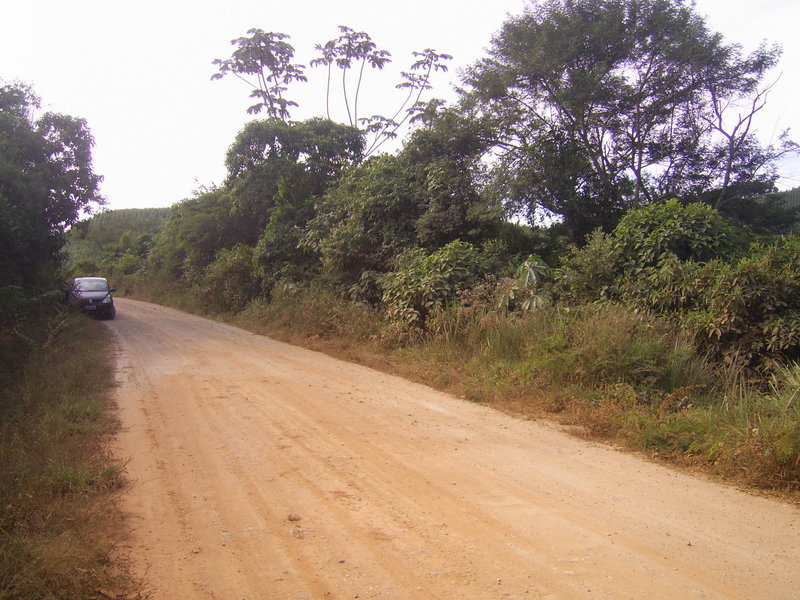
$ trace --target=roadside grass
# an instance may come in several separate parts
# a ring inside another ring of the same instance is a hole
[[[795,364],[779,368],[767,388],[761,389],[742,383],[728,386],[707,406],[689,406],[675,410],[669,405],[628,411],[620,415],[620,427],[633,446],[709,466],[716,473],[758,488],[800,493],[800,366]]]
[[[439,310],[427,318],[428,331],[411,330],[388,321],[379,310],[346,301],[324,290],[279,289],[271,301],[255,300],[242,313],[215,316],[252,331],[387,371],[443,390],[470,401],[483,403],[524,418],[548,418],[567,426],[573,433],[641,452],[651,458],[697,470],[735,484],[776,493],[800,503],[800,367],[790,364],[779,369],[768,385],[758,387],[744,382],[738,370],[717,366],[697,351],[691,339],[677,332],[665,322],[612,305],[591,305],[569,310],[545,309],[522,314],[507,314],[491,309],[467,311],[453,307]],[[185,299],[177,307],[191,305]]]
[[[430,333],[423,335],[394,330],[379,312],[327,295],[296,292],[292,299],[279,298],[268,304],[258,304],[237,316],[237,324],[299,344],[373,366],[437,387],[470,401],[485,403],[523,418],[549,418],[562,423],[578,435],[609,442],[673,464],[688,467],[752,489],[770,490],[800,502],[800,367],[791,364],[780,369],[766,388],[744,384],[738,374],[719,367],[697,352],[690,339],[672,330],[666,323],[615,306],[599,305],[564,311],[549,309],[517,315],[488,310],[471,314],[454,309],[443,310],[429,318]]]
[[[28,360],[22,360],[13,374],[5,378],[0,393],[0,599],[17,600],[119,598],[142,598],[123,560],[112,556],[124,527],[115,499],[122,482],[122,467],[112,459],[106,446],[117,426],[108,392],[113,385],[113,361],[110,354],[110,333],[98,322],[76,315],[50,315],[44,337],[27,339]]]
[[[527,417],[547,415],[588,437],[609,441],[679,465],[690,466],[741,485],[788,494],[800,501],[800,366],[792,364],[779,367],[767,385],[748,384],[734,368],[716,366],[695,350],[691,341],[662,322],[613,305],[597,305],[569,311],[543,310],[520,316],[489,313],[469,320],[450,310],[433,336],[399,354],[403,360],[415,364],[435,386],[444,384],[469,400],[484,402]]]
[[[259,300],[252,301],[247,308],[232,319],[235,322],[252,325],[263,324],[268,325],[271,331],[280,331],[285,337],[320,341],[335,340],[345,346],[351,343],[361,344],[381,341],[381,332],[385,331],[387,324],[380,312],[365,305],[344,302],[328,290],[301,291],[293,287],[283,287],[275,290],[271,301]]]
[[[116,275],[112,280],[118,296],[126,296],[140,300],[168,306],[194,314],[213,316],[204,306],[202,294],[199,287],[189,285],[184,280],[179,281],[162,276],[156,276],[145,278],[133,275]]]

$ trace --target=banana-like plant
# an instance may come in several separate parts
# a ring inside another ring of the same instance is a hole
[[[517,269],[516,277],[511,284],[500,297],[499,307],[509,311],[517,309],[526,312],[543,308],[550,302],[542,287],[543,283],[552,276],[552,270],[538,255],[530,255]]]

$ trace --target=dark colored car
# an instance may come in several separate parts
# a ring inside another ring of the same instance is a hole
[[[105,317],[112,320],[116,313],[112,295],[115,289],[109,287],[107,279],[100,277],[80,277],[74,279],[70,288],[67,301],[69,306],[79,309],[87,313]]]

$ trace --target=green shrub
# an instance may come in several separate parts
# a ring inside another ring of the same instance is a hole
[[[572,252],[564,262],[554,288],[557,296],[567,304],[580,304],[600,300],[618,301],[637,311],[653,312],[672,319],[676,326],[695,335],[697,344],[714,358],[745,367],[749,372],[769,370],[774,363],[800,359],[800,243],[797,236],[788,236],[770,244],[759,244],[737,259],[741,252],[735,228],[715,210],[704,204],[681,205],[677,200],[628,212],[610,237],[595,231],[584,248]]]
[[[734,226],[717,211],[707,205],[698,203],[683,206],[677,199],[658,203],[628,212],[610,235],[596,231],[587,238],[587,243],[582,249],[574,249],[563,262],[555,288],[556,293],[567,303],[576,304],[606,299],[622,299],[631,304],[657,309],[680,305],[687,290],[681,288],[686,272],[693,272],[693,265],[733,256],[741,250],[740,236]],[[665,283],[671,284],[665,289]]]
[[[541,309],[550,304],[551,300],[550,294],[544,288],[545,282],[552,276],[553,272],[547,264],[538,255],[530,255],[521,263],[517,269],[515,278],[507,278],[507,284],[500,287],[501,291],[498,307],[511,312],[515,311],[526,312],[532,310]]]
[[[658,267],[671,256],[682,262],[687,261],[703,262],[731,256],[740,246],[741,235],[726,218],[713,208],[701,202],[684,205],[675,199],[662,203],[656,203],[628,212],[614,229],[613,237],[622,261],[622,268],[626,271],[635,273],[642,269]]]
[[[554,290],[557,296],[566,304],[579,304],[596,301],[613,295],[617,280],[620,275],[620,251],[613,237],[597,229],[587,237],[587,244],[582,248],[573,248],[564,259],[555,279]]]
[[[115,271],[123,275],[131,275],[140,270],[143,266],[144,260],[139,256],[138,256],[129,252],[121,256],[116,263],[115,267]]]
[[[242,310],[248,302],[259,294],[260,284],[253,270],[253,248],[240,244],[231,249],[222,249],[218,251],[214,261],[204,268],[201,285],[203,298],[207,308],[220,312],[236,312]]]
[[[709,288],[713,283],[719,270],[725,267],[720,261],[703,264],[692,261],[681,262],[675,255],[669,255],[662,260],[660,266],[641,269],[635,273],[625,273],[618,282],[616,288],[617,297],[621,302],[634,309],[652,311],[662,315],[673,315],[685,312],[702,304]]]
[[[70,263],[65,270],[65,274],[68,278],[84,276],[94,276],[100,273],[101,270],[97,262],[94,258],[83,258]]]
[[[800,359],[800,236],[790,236],[779,239],[775,244],[754,246],[746,257],[734,265],[718,267],[698,273],[697,282],[705,275],[709,281],[701,283],[704,291],[701,306],[686,318],[685,323],[696,332],[700,342],[717,356],[749,368],[763,369],[775,361],[785,362]]]
[[[477,283],[485,272],[485,261],[480,251],[469,243],[454,241],[427,256],[422,249],[411,249],[398,256],[395,270],[382,276],[380,281],[383,289],[383,301],[390,319],[410,326],[423,327],[427,316],[435,307],[441,307],[456,301],[458,291],[472,287]]]

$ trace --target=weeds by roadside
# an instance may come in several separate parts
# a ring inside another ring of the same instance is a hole
[[[469,319],[454,309],[440,316],[437,332],[402,356],[430,375],[430,382],[454,389],[453,381],[459,382],[457,391],[469,399],[487,402],[528,416],[546,413],[596,439],[607,440],[678,464],[700,466],[709,473],[752,487],[791,493],[800,492],[800,366],[794,363],[780,368],[766,386],[745,383],[736,369],[716,366],[696,350],[691,340],[655,319],[614,305],[600,304],[569,311],[539,311],[520,316],[490,313]]]
[[[405,329],[387,320],[381,311],[345,300],[328,291],[288,288],[278,290],[271,301],[257,300],[237,315],[216,315],[242,327],[426,383],[472,401],[485,403],[526,418],[548,417],[562,423],[593,439],[606,440],[679,465],[686,465],[739,484],[795,495],[800,491],[800,366],[787,365],[764,387],[744,384],[736,369],[723,370],[698,351],[690,339],[661,320],[608,303],[563,310],[549,308],[521,314],[452,306],[434,310],[428,317],[428,332]]]
[[[40,339],[31,338],[28,359],[13,375],[6,378],[0,394],[0,598],[4,600],[120,598],[138,598],[136,586],[119,560],[111,561],[112,551],[122,529],[121,517],[115,506],[115,494],[122,482],[122,469],[108,455],[107,442],[117,425],[110,409],[109,391],[114,382],[109,334],[99,322],[77,316],[52,316],[50,332]]]
[[[293,302],[276,301],[253,312],[240,314],[238,324],[281,335],[291,323],[291,341],[302,342],[320,349],[318,319],[327,314],[336,325],[329,331],[349,359],[376,365],[375,353],[383,353],[391,370],[471,400],[486,403],[528,418],[546,416],[578,428],[587,436],[613,442],[677,464],[699,466],[711,474],[752,487],[790,493],[800,491],[800,366],[784,366],[767,387],[748,386],[716,367],[695,349],[690,339],[656,320],[613,305],[588,306],[572,311],[543,310],[520,315],[491,312],[469,314],[451,307],[432,316],[429,335],[407,337],[402,345],[386,337],[387,327],[380,314],[329,296],[319,306],[320,295],[299,294]],[[337,345],[329,343],[323,349],[336,354]]]

